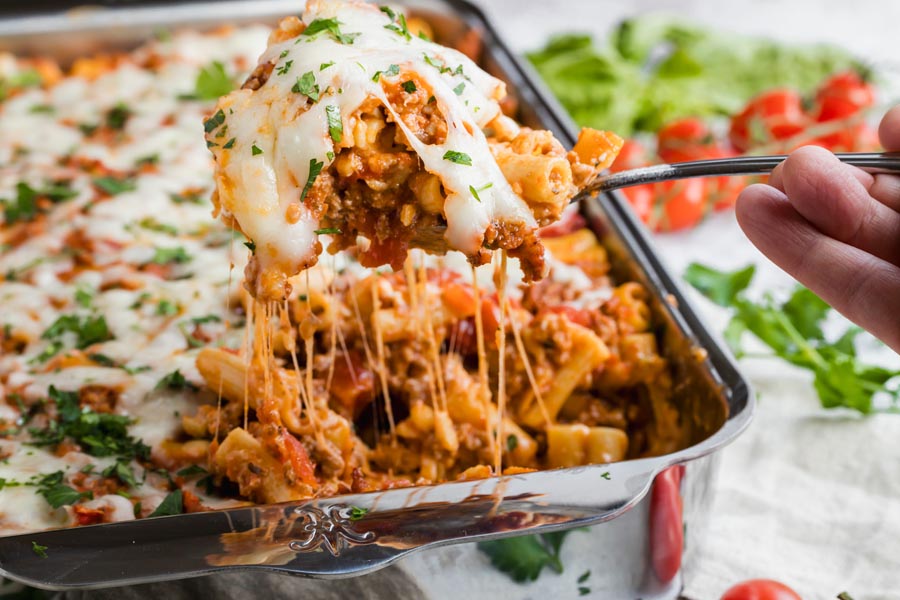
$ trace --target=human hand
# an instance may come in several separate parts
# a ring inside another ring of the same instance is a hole
[[[852,321],[871,332],[894,350],[900,353],[900,176],[883,174],[873,175],[840,162],[830,151],[816,147],[804,147],[795,151],[773,171],[767,184],[753,184],[740,193],[736,206],[738,223],[752,243],[771,260]],[[900,109],[898,105],[884,116],[878,132],[881,142],[886,150],[900,150]]]

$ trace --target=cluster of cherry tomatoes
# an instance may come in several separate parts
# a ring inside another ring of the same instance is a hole
[[[628,140],[611,168],[613,172],[664,162],[669,163],[728,157],[743,154],[781,154],[804,145],[819,145],[834,151],[868,151],[878,147],[877,134],[866,122],[865,111],[876,103],[874,88],[866,78],[854,70],[832,75],[820,86],[811,102],[806,102],[800,94],[791,89],[774,89],[755,97],[737,114],[732,117],[727,138],[716,136],[704,120],[697,118],[685,118],[667,124],[657,132],[656,156],[652,156],[646,147],[636,140]],[[748,184],[745,177],[721,177],[717,178],[681,180],[626,188],[623,192],[639,218],[654,231],[673,231],[693,227],[711,212],[732,207],[739,193]]]

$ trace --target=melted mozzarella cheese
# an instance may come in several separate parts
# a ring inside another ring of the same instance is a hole
[[[219,102],[228,134],[220,137],[221,128],[206,133],[220,168],[218,191],[225,213],[235,218],[244,232],[257,243],[256,255],[263,269],[276,268],[292,275],[316,260],[319,223],[303,205],[299,219],[291,223],[287,216],[290,205],[297,205],[312,176],[309,167],[320,162],[326,169],[334,156],[335,144],[330,135],[326,111],[334,106],[339,110],[346,136],[350,135],[351,117],[366,99],[377,98],[400,128],[427,170],[440,178],[447,195],[443,211],[447,222],[446,240],[449,246],[472,256],[482,247],[486,230],[494,221],[503,220],[534,227],[535,219],[525,202],[514,192],[495,161],[481,128],[501,112],[497,100],[505,95],[504,84],[486,73],[462,53],[416,37],[407,38],[388,27],[393,21],[369,3],[326,0],[311,0],[303,17],[306,25],[322,20],[336,19],[342,35],[353,36],[352,43],[343,43],[326,32],[296,37],[270,45],[259,61],[276,65],[264,86],[256,90],[237,90]],[[403,73],[413,73],[426,82],[449,128],[443,143],[424,144],[404,122],[381,86],[393,64]],[[311,73],[322,97],[312,102],[295,88],[301,76]],[[448,159],[452,153],[467,154],[471,165]]]

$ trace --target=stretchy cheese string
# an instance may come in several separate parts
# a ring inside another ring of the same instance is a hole
[[[500,312],[497,339],[499,355],[498,360],[498,395],[497,399],[498,413],[495,431],[495,467],[497,476],[502,472],[502,440],[506,398],[505,381],[505,340],[506,311],[507,255],[505,250],[501,250],[500,269],[498,287],[498,296],[500,307]]]
[[[321,430],[318,426],[318,416],[317,412],[318,408],[315,403],[314,386],[313,380],[315,360],[314,331],[305,339],[306,359],[306,382],[310,421],[314,429],[317,442],[323,443],[324,437]],[[306,289],[307,318],[313,319],[311,301],[311,288],[309,276],[309,270],[305,271]]]
[[[352,288],[347,294],[350,298],[353,310],[353,314],[360,334],[367,363],[370,369],[375,372],[377,366],[374,360],[371,348],[369,344],[365,326],[363,322],[358,300],[356,294]],[[380,437],[380,431],[378,415],[378,411],[376,409],[374,422],[376,438]]]
[[[522,359],[524,368],[528,379],[534,393],[536,401],[547,425],[551,425],[551,418],[544,402],[531,365],[530,360],[521,337],[521,332],[518,322],[512,316],[511,306],[509,306],[509,300],[506,298],[507,309],[510,313],[510,322],[517,350]]]
[[[385,352],[383,340],[383,335],[377,315],[380,308],[380,300],[377,284],[370,287],[372,295],[373,309],[371,321],[376,344],[377,362],[379,379],[384,399],[386,414],[388,421],[392,447],[396,445],[396,437],[395,424],[388,385],[387,378],[387,371],[385,361]]]
[[[447,412],[447,400],[443,369],[440,358],[440,354],[435,334],[433,321],[430,314],[423,314],[423,322],[428,343],[430,357],[433,362],[436,373],[436,381],[440,403],[439,409],[443,412]],[[429,309],[431,305],[428,301],[428,294],[427,273],[423,261],[418,268],[419,274],[422,298],[423,313]]]
[[[334,376],[337,345],[337,330],[338,310],[332,310],[330,333],[331,334],[328,365],[328,371],[326,381],[326,392],[330,397],[331,388]],[[332,276],[327,284],[327,293],[330,302],[336,297],[335,288],[335,282],[337,277],[336,260],[336,256],[332,255],[331,262],[332,260],[331,270]],[[350,370],[351,375],[355,380],[352,367]]]
[[[489,365],[486,354],[483,319],[481,307],[481,292],[474,265],[471,270],[475,307],[475,319],[479,383],[482,391],[481,395],[484,411],[486,439],[490,445],[491,454],[496,455],[496,440],[493,434],[492,422],[494,415],[491,402],[492,397],[489,381]]]

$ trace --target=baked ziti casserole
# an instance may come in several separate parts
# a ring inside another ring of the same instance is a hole
[[[479,68],[477,32],[438,45],[426,20],[365,2],[312,0],[301,17],[289,17],[273,30],[257,26],[164,35],[130,52],[86,57],[66,66],[44,58],[0,55],[0,244],[2,435],[0,446],[0,532],[11,533],[411,486],[613,461],[672,452],[684,442],[672,395],[672,367],[660,352],[657,322],[642,284],[613,276],[606,249],[567,203],[614,159],[622,140],[609,133],[586,129],[568,152],[550,133],[518,125],[503,83]]]

